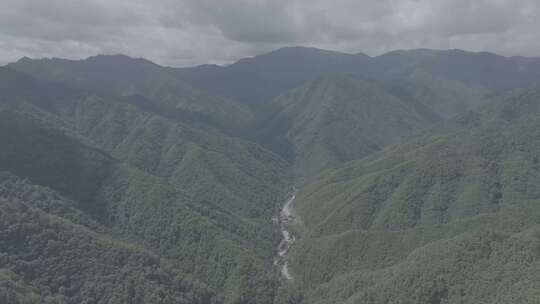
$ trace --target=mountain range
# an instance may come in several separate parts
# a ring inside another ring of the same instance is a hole
[[[206,65],[186,68],[163,67],[147,60],[118,55],[100,55],[81,60],[23,58],[0,69],[0,303],[297,303],[534,303],[540,298],[539,203],[540,154],[540,59],[451,50],[420,50],[396,51],[375,57],[293,46],[242,60],[227,66]],[[283,262],[275,259],[284,231],[295,236]],[[293,218],[282,221],[278,212],[293,193]],[[282,277],[279,267],[288,267],[291,278]]]

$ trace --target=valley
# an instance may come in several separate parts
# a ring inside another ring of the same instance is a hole
[[[291,46],[222,66],[168,67],[122,55],[100,55],[81,60],[24,58],[0,68],[0,303],[105,304],[128,303],[244,304],[521,303],[535,303],[540,291],[540,189],[540,59],[451,50],[425,50],[394,51],[375,57]]]
[[[288,254],[291,247],[294,243],[296,239],[292,232],[289,229],[289,225],[294,224],[293,204],[296,197],[296,189],[291,196],[286,202],[283,207],[280,211],[277,220],[282,236],[282,238],[277,249],[277,255],[274,260],[274,265],[278,267],[283,277],[287,280],[292,281],[293,277],[290,272],[288,262]]]

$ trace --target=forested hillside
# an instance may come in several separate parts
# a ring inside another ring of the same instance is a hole
[[[455,98],[446,100],[451,104],[472,101],[463,98],[474,94],[526,87],[540,80],[540,62],[539,58],[507,57],[485,52],[476,53],[459,50],[434,50],[422,49],[390,52],[379,56],[371,57],[361,53],[351,54],[300,47],[291,47],[277,50],[272,52],[241,60],[228,66],[207,66],[179,69],[177,73],[184,80],[194,86],[222,96],[228,96],[234,99],[248,103],[266,102],[306,82],[330,75],[352,75],[382,80],[404,80],[423,85],[428,88],[434,88],[437,82],[439,88],[447,86],[441,93],[457,86],[462,90],[451,90]],[[417,74],[424,74],[420,79]]]
[[[335,76],[324,78],[308,83],[301,87],[279,97],[272,103],[276,112],[263,127],[260,137],[269,140],[269,144],[277,150],[285,143],[292,145],[295,168],[295,172],[298,178],[306,178],[315,175],[323,169],[366,156],[423,128],[443,119],[428,107],[412,99],[402,99],[386,90],[383,84],[374,81]]]
[[[230,99],[216,96],[194,88],[178,78],[172,69],[160,66],[143,59],[136,59],[121,55],[101,55],[77,61],[59,59],[51,59],[35,60],[24,58],[8,66],[13,69],[49,82],[54,81],[103,95],[121,97],[145,107],[169,116],[177,117],[196,125],[202,125],[206,124],[233,132],[237,132],[251,122],[253,115],[247,107]]]
[[[540,194],[536,186],[540,177],[538,162],[540,143],[540,90],[532,89],[514,93],[478,111],[463,115],[372,156],[348,164],[336,170],[328,170],[299,193],[295,206],[301,221],[297,226],[304,240],[294,249],[293,270],[310,296],[309,303],[381,303],[402,300],[408,303],[471,303],[485,301],[492,303],[533,303],[538,298],[539,282],[534,272],[539,269],[538,234]]]
[[[275,288],[261,287],[276,285],[278,278],[274,273],[271,260],[278,237],[271,219],[290,187],[287,169],[279,157],[255,145],[217,133],[195,129],[122,101],[106,99],[79,91],[74,96],[71,88],[60,94],[62,86],[54,86],[56,96],[48,96],[49,85],[27,77],[29,87],[22,88],[20,96],[15,91],[2,102],[0,137],[5,147],[0,154],[0,168],[39,185],[55,190],[73,200],[77,208],[105,227],[108,238],[123,240],[170,260],[175,269],[199,279],[216,289],[227,303],[232,303],[250,293],[262,303],[272,302]],[[73,291],[74,296],[84,297],[82,288]],[[45,211],[52,207],[42,201]],[[51,291],[52,295],[62,295],[57,291]],[[24,75],[10,77],[20,80]]]
[[[146,60],[119,55],[100,55],[81,60],[23,58],[0,69],[0,303],[195,303],[222,304],[433,303],[537,303],[540,299],[540,207],[540,90],[533,85],[540,81],[540,61],[534,58],[504,57],[488,53],[424,50],[396,51],[374,57],[299,47],[281,49],[223,66],[209,65],[186,68],[164,67]]]
[[[2,233],[0,240],[2,248],[2,266],[0,297],[1,303],[80,303],[91,299],[97,303],[212,303],[221,301],[207,286],[182,272],[169,261],[140,247],[118,240],[112,239],[102,232],[108,230],[96,223],[88,222],[74,208],[73,203],[46,189],[31,185],[13,176],[2,173],[0,214]]]

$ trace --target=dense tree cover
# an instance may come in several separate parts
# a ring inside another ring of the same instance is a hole
[[[0,207],[1,227],[0,242],[2,250],[0,259],[1,279],[5,288],[3,296],[12,301],[7,303],[85,303],[220,303],[220,298],[204,284],[183,272],[173,263],[160,255],[133,244],[112,237],[111,228],[99,223],[80,210],[77,203],[48,188],[32,184],[29,180],[24,180],[6,172],[0,172]]]
[[[187,82],[197,87],[221,96],[228,96],[249,105],[257,104],[256,110],[261,105],[290,90],[301,86],[306,82],[328,75],[342,75],[355,73],[370,60],[366,54],[353,55],[336,52],[304,47],[286,47],[269,53],[243,59],[229,66],[205,66],[176,69],[175,73]]]
[[[78,61],[56,59],[32,60],[25,58],[0,70],[0,303],[295,303],[534,303],[538,302],[539,212],[538,203],[540,106],[538,90],[523,91],[480,110],[463,115],[390,147],[416,131],[490,101],[487,95],[527,85],[540,78],[538,59],[500,57],[485,53],[420,50],[393,52],[373,58],[304,48],[286,48],[224,67],[212,66],[178,69],[161,67],[145,60],[119,56],[98,56]],[[295,205],[297,221],[289,228],[298,236],[289,258],[294,281],[284,281],[272,263],[280,233],[272,220],[293,183],[293,168],[300,191]],[[319,172],[355,159],[340,168]]]
[[[539,199],[540,168],[538,162],[540,147],[540,92],[534,89],[514,93],[478,111],[463,115],[372,156],[350,163],[339,169],[327,171],[300,192],[295,206],[302,220],[297,229],[302,232],[303,240],[294,250],[292,266],[300,286],[304,286],[308,303],[383,303],[400,301],[404,303],[505,303],[509,302],[530,303],[537,301],[540,282],[536,273],[540,256],[538,249]]]
[[[110,173],[113,162],[111,157],[100,151],[86,147],[76,141],[72,140],[53,130],[41,127],[39,123],[26,119],[22,116],[10,111],[0,111],[0,135],[3,145],[0,154],[0,168],[11,172],[17,175],[29,178],[36,183],[45,185],[64,193],[80,202],[80,208],[97,216],[103,216],[105,211],[103,202],[94,200],[106,178]]]
[[[418,71],[426,72],[438,79],[443,78],[450,81],[455,81],[469,86],[483,88],[493,91],[501,91],[519,88],[525,88],[535,83],[539,80],[540,61],[536,58],[506,57],[487,52],[471,52],[460,50],[442,50],[415,49],[411,50],[397,50],[375,57],[369,69],[369,73],[385,78],[407,77]]]
[[[526,87],[540,80],[540,60],[536,58],[506,57],[484,52],[477,53],[458,50],[428,50],[424,49],[403,51],[393,51],[373,58],[361,53],[348,54],[311,48],[289,47],[241,60],[229,66],[201,66],[176,70],[180,77],[194,86],[221,96],[227,96],[249,104],[266,102],[290,90],[321,77],[331,75],[352,75],[383,80],[404,80],[421,85],[426,88],[440,89],[443,82],[443,91],[434,94],[441,93],[446,104],[435,107],[442,110],[463,111],[452,107],[465,101],[470,101],[476,104],[479,100],[471,99],[473,95],[488,91],[499,91]]]
[[[38,291],[34,288],[27,286],[19,281],[17,277],[11,272],[4,270],[0,271],[0,301],[3,303],[28,304],[39,303],[48,303],[53,302],[54,304],[54,299],[46,299],[42,296],[38,294]]]
[[[253,114],[246,106],[227,98],[222,98],[194,88],[179,79],[171,69],[159,66],[149,61],[142,59],[135,59],[120,55],[112,56],[97,56],[78,61],[55,59],[33,60],[25,58],[9,66],[10,68],[46,81],[52,81],[103,95],[110,96],[124,97],[128,100],[142,104],[146,107],[155,110],[187,120],[194,124],[200,125],[202,121],[224,130],[235,131],[245,127],[253,118]]]
[[[268,217],[275,211],[275,197],[286,191],[288,177],[286,163],[277,156],[252,143],[227,136],[217,131],[195,128],[181,120],[176,120],[123,101],[119,101],[81,92],[77,98],[73,98],[72,89],[63,87],[64,95],[57,93],[62,90],[56,84],[52,89],[61,97],[39,98],[48,93],[49,87],[44,88],[41,82],[19,74],[19,79],[11,81],[15,84],[20,82],[24,83],[35,82],[33,94],[28,97],[24,94],[29,88],[12,89],[13,94],[2,104],[6,107],[17,110],[88,144],[107,151],[117,158],[147,172],[164,178],[193,196],[194,200],[214,202],[219,199],[219,204],[236,211],[259,216],[264,215]],[[4,69],[2,74],[10,76],[14,72]],[[265,201],[265,204],[253,204],[252,201]],[[10,78],[4,77],[6,85],[10,83]]]
[[[105,235],[94,232],[85,227],[59,217],[48,214],[19,200],[2,200],[0,205],[1,229],[0,244],[2,249],[0,268],[7,279],[2,283],[6,288],[3,296],[10,301],[14,299],[23,303],[207,303],[213,303],[217,301],[204,284],[198,283],[171,266],[169,262],[141,248],[112,239]]]
[[[381,269],[368,269],[350,272],[316,288],[306,302],[312,303],[462,303],[537,303],[540,299],[540,281],[537,274],[540,269],[540,255],[538,251],[540,244],[538,225],[518,233],[503,233],[496,231],[485,231],[473,233],[466,233],[454,238],[433,242],[412,252],[400,263]]]
[[[120,239],[144,248],[170,260],[175,269],[191,275],[210,285],[229,303],[240,302],[245,293],[256,296],[258,303],[272,303],[279,280],[271,261],[278,235],[271,218],[289,187],[285,164],[280,158],[256,145],[232,138],[214,131],[196,129],[122,101],[112,101],[83,94],[80,98],[30,98],[19,94],[19,100],[8,99],[2,102],[0,137],[5,147],[0,155],[1,168],[42,186],[50,188],[73,200],[76,207],[87,215],[86,219],[107,228],[106,232],[112,239]],[[34,96],[44,91],[39,86]],[[49,211],[55,206],[42,207]]]
[[[374,81],[334,76],[313,81],[274,100],[273,104],[276,108],[276,114],[263,126],[261,137],[270,141],[270,145],[281,145],[285,142],[291,143],[294,148],[293,155],[296,175],[301,178],[312,177],[323,169],[366,156],[423,128],[442,119],[429,108],[411,99],[402,99],[388,92],[382,84]]]
[[[377,228],[395,230],[412,227],[422,223],[437,224],[490,211],[495,211],[506,205],[523,203],[538,198],[538,189],[528,186],[535,184],[540,176],[537,171],[539,119],[537,114],[540,101],[538,90],[517,93],[480,111],[458,117],[432,130],[423,133],[402,144],[391,147],[378,154],[348,164],[342,168],[325,172],[319,179],[304,191],[305,197],[301,196],[298,208],[306,225],[320,234],[334,233],[359,228]],[[333,203],[327,200],[328,195],[332,197]],[[334,212],[324,208],[335,208]]]
[[[445,78],[444,75],[434,75],[424,69],[418,68],[406,76],[405,79],[398,78],[383,82],[386,90],[402,99],[406,100],[412,104],[420,104],[428,108],[442,118],[447,119],[476,108],[490,101],[491,91],[483,87],[474,86],[455,80]]]
[[[241,303],[240,299],[248,299],[257,298],[260,303],[272,303],[278,279],[274,274],[271,265],[266,265],[254,251],[258,242],[254,230],[240,231],[241,225],[209,210],[190,210],[180,202],[173,202],[166,196],[175,196],[174,192],[155,180],[140,173],[131,179],[139,179],[136,184],[120,190],[111,195],[116,198],[109,214],[120,219],[110,221],[109,226],[102,225],[77,208],[77,202],[65,198],[50,189],[34,185],[9,173],[0,173],[0,195],[8,201],[25,201],[24,205],[45,211],[51,216],[78,226],[83,226],[104,236],[107,240],[122,239],[121,243],[138,248],[153,248],[153,255],[167,261],[167,267],[172,267],[176,272],[191,273],[191,277],[201,277],[206,279],[210,284],[220,286],[226,281],[225,291],[226,303]],[[49,263],[64,263],[59,258]],[[89,300],[94,299],[93,295],[86,295]],[[96,252],[91,252],[90,257],[95,257]],[[67,250],[71,245],[60,250]],[[46,240],[46,236],[39,236]],[[242,237],[250,242],[243,241]]]

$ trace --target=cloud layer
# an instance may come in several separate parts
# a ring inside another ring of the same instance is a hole
[[[15,60],[22,56],[82,58],[100,53],[122,53],[137,57],[144,57],[165,65],[180,66],[208,63],[224,63],[287,45],[304,45],[348,52],[363,52],[373,56],[393,49],[424,48],[458,48],[480,51],[490,51],[508,55],[540,56],[540,5],[536,0],[267,0],[41,0],[3,0],[3,8],[0,12],[0,64]]]

